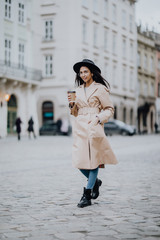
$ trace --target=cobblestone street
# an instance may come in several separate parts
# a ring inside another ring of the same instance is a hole
[[[19,240],[93,240],[121,240],[125,239],[156,240],[160,239],[160,135],[145,135],[132,137],[122,136],[113,136],[108,138],[119,162],[119,165],[107,165],[105,169],[99,169],[99,177],[103,182],[98,199],[92,201],[92,206],[81,209],[77,208],[77,204],[82,196],[83,188],[86,184],[86,180],[78,170],[73,168],[71,162],[71,155],[72,137],[59,136],[53,137],[40,137],[35,140],[23,137],[19,143],[16,137],[9,137],[5,139],[0,139],[0,239]]]

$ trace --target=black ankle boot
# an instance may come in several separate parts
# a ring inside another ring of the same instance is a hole
[[[99,188],[102,184],[102,181],[101,180],[97,178],[94,186],[92,192],[92,199],[94,199],[98,198],[99,194]]]
[[[82,197],[80,201],[77,206],[80,208],[86,207],[91,205],[91,189],[88,189],[84,188],[84,192]]]

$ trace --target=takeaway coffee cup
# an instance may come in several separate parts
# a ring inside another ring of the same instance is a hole
[[[76,96],[76,91],[68,91],[67,93],[71,95],[71,99],[70,102],[75,102]]]

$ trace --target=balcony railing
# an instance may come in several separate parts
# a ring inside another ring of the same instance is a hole
[[[0,75],[5,78],[9,77],[18,78],[23,78],[27,80],[41,81],[42,77],[42,71],[35,69],[24,66],[19,66],[18,64],[10,62],[0,61]]]

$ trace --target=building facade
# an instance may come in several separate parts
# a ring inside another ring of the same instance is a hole
[[[115,113],[114,118],[121,120],[132,125],[136,125],[137,113],[137,97],[136,93],[137,73],[136,62],[137,40],[137,31],[135,23],[135,1],[133,0],[70,0],[42,0],[38,1],[34,0],[19,1],[7,0],[5,1],[0,1],[0,54],[0,95],[1,99],[0,116],[3,116],[3,121],[0,122],[0,136],[5,135],[14,131],[14,124],[16,116],[20,116],[22,120],[22,131],[25,135],[27,127],[27,121],[31,115],[34,119],[37,130],[44,123],[49,120],[57,121],[57,119],[70,119],[68,108],[67,95],[68,90],[75,88],[74,83],[75,75],[72,68],[75,62],[80,61],[85,58],[91,59],[101,68],[103,77],[107,79],[111,86],[111,96],[115,109]],[[11,97],[9,103],[5,102],[4,97],[7,92]]]
[[[35,22],[36,15],[32,12],[36,7],[34,1],[25,0],[27,1],[20,0],[18,1],[8,0],[0,1],[0,71],[0,137],[4,137],[9,133],[15,133],[15,121],[17,117],[20,117],[22,121],[22,134],[25,134],[27,131],[27,124],[30,117],[32,116],[35,122],[36,133],[38,130],[38,119],[36,101],[36,91],[41,79],[41,72],[36,64],[34,55],[36,55],[34,44],[36,40],[36,35],[34,32],[36,20]],[[8,93],[9,95],[8,103],[5,99]]]
[[[155,42],[153,37],[146,31],[142,31],[140,26],[139,28],[138,26],[138,34],[137,38],[138,46],[137,52],[138,50],[138,83],[137,88],[139,92],[138,93],[138,129],[139,133],[153,133],[154,131],[154,126],[156,119],[156,55]]]
[[[152,31],[151,33],[150,31],[150,35],[154,38],[156,51],[156,118],[155,123],[156,123],[155,127],[155,131],[156,131],[156,127],[158,128],[157,130],[160,131],[160,34]]]
[[[37,102],[38,116],[40,125],[46,121],[52,119],[55,121],[59,118],[69,118],[67,98],[67,90],[74,88],[74,81],[75,75],[72,68],[74,63],[85,58],[92,59],[102,70],[102,74],[109,82],[111,86],[111,97],[115,107],[115,115],[114,117],[127,123],[135,125],[137,116],[136,86],[137,78],[136,58],[137,40],[137,32],[135,24],[135,10],[134,1],[125,0],[104,0],[100,1],[96,0],[46,0],[40,0],[40,23],[37,28],[41,37],[37,47],[39,44],[41,56],[38,60],[40,68],[43,69],[43,76],[42,83],[37,93]]]

